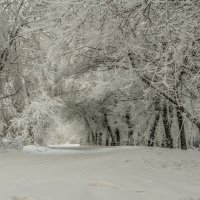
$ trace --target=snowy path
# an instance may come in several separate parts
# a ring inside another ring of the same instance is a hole
[[[76,147],[75,149],[71,148],[66,149],[64,148],[59,150],[46,148],[35,152],[26,150],[20,153],[8,152],[10,153],[0,153],[0,200],[200,200],[200,152],[163,149],[156,148],[134,147],[102,148],[84,148]]]

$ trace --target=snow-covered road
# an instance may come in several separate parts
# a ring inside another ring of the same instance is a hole
[[[200,200],[200,152],[190,150],[186,151],[175,150],[155,148],[137,147],[96,148],[90,147],[74,147],[58,149],[45,147],[43,148],[25,148],[24,152],[0,152],[0,200]]]

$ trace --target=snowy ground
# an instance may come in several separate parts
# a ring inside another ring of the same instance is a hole
[[[185,151],[155,148],[134,147],[101,148],[72,146],[68,147],[64,146],[60,147],[53,146],[49,147],[26,147],[23,152],[0,152],[0,200],[200,200],[200,153],[192,150]]]

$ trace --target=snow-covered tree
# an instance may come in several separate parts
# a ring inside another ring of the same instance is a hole
[[[80,74],[90,71],[96,71],[100,69],[117,73],[123,69],[131,72],[129,79],[131,83],[140,79],[144,97],[149,103],[155,98],[155,120],[152,125],[150,136],[150,140],[154,139],[154,134],[161,112],[166,135],[167,146],[172,147],[172,138],[170,128],[170,116],[173,116],[175,108],[180,133],[181,149],[187,149],[186,138],[184,128],[184,117],[186,117],[200,129],[198,110],[198,101],[195,101],[199,95],[198,87],[199,77],[198,73],[199,55],[199,1],[173,1],[169,0],[165,1],[97,1],[93,1],[76,1],[66,5],[66,12],[58,15],[56,19],[59,20],[59,26],[63,36],[61,41],[63,50],[60,56],[66,56],[70,62],[66,65],[71,73]],[[193,108],[190,106],[192,98]],[[58,5],[62,5],[61,1]]]

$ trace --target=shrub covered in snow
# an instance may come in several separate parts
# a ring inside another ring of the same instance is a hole
[[[60,103],[57,99],[53,99],[48,96],[49,95],[43,94],[42,95],[33,101],[32,100],[31,104],[27,105],[22,113],[11,121],[10,131],[11,135],[13,135],[19,137],[19,136],[23,138],[23,142],[26,143],[35,143],[35,142],[41,145],[45,144],[47,140],[48,132],[50,132],[50,128],[54,128],[55,125],[53,117],[56,113],[61,104]]]
[[[1,138],[0,141],[0,150],[14,150],[21,151],[23,149],[23,145],[21,141],[18,139],[11,139]]]

